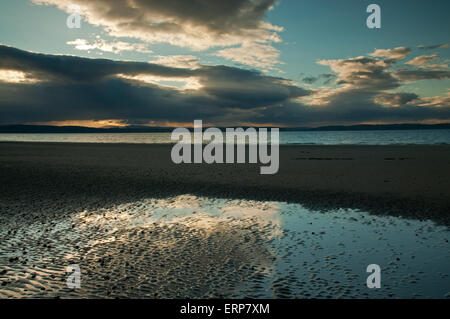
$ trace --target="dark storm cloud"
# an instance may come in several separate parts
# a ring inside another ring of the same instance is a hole
[[[35,83],[18,83],[0,82],[0,113],[2,122],[18,122],[113,118],[161,120],[177,120],[190,121],[195,118],[216,118],[233,109],[247,109],[284,103],[289,100],[309,94],[311,92],[295,86],[285,79],[265,76],[259,72],[223,66],[201,66],[195,70],[169,67],[148,63],[115,61],[100,59],[91,59],[68,56],[60,56],[32,53],[0,45],[0,69],[26,72],[29,79],[40,80]],[[202,86],[199,90],[182,91],[172,88],[168,88],[116,76],[123,75],[149,75],[177,79],[196,77]]]
[[[254,107],[267,106],[310,94],[310,91],[301,88],[293,85],[281,78],[262,76],[259,72],[220,66],[208,67],[204,67],[198,72],[202,74],[201,83],[205,85],[203,91],[217,98],[220,105],[245,109]]]
[[[450,120],[450,106],[448,103],[443,107],[426,107],[413,104],[404,105],[396,107],[388,107],[375,103],[373,98],[368,98],[367,95],[354,93],[350,97],[350,94],[335,100],[334,103],[327,106],[312,107],[290,102],[286,103],[283,108],[277,107],[270,107],[259,112],[257,110],[253,117],[255,123],[279,123],[289,126],[305,126],[312,125],[316,126],[332,124],[352,124],[364,122],[395,122],[400,123],[421,121],[433,119],[434,120]]]
[[[129,62],[40,54],[28,52],[0,45],[0,123],[47,122],[51,121],[120,119],[130,123],[145,123],[150,121],[191,123],[195,118],[219,125],[238,125],[242,123],[272,123],[282,125],[310,125],[328,123],[351,123],[365,121],[414,121],[430,119],[450,119],[450,106],[447,98],[418,98],[416,94],[402,93],[390,93],[386,90],[400,87],[401,83],[398,76],[387,70],[391,64],[371,58],[321,61],[323,65],[329,65],[336,75],[323,78],[338,78],[339,87],[310,91],[297,86],[292,82],[282,78],[267,76],[260,72],[222,66],[199,66],[195,69],[169,67],[151,63]],[[138,78],[132,78],[138,75],[160,76],[165,79],[197,79],[200,86],[195,89],[184,90],[143,82]],[[15,84],[4,69],[27,73],[27,80]],[[131,78],[119,76],[124,74]]]
[[[193,0],[189,1],[183,0],[167,0],[163,1],[157,0],[135,0],[134,2],[137,7],[149,12],[157,12],[162,15],[174,17],[179,21],[206,26],[211,30],[219,32],[226,32],[231,29],[252,28],[256,28],[268,9],[275,3],[275,0],[210,0],[206,1],[202,0]],[[113,14],[121,12],[117,10]]]
[[[207,117],[210,111],[221,112],[217,108],[203,109],[193,96],[187,98],[175,90],[165,89],[154,86],[140,86],[121,79],[108,79],[103,81],[87,83],[37,83],[32,85],[14,84],[0,84],[0,112],[2,122],[8,123],[32,122],[89,119],[99,120],[109,118],[117,119],[178,120],[189,121],[197,117]],[[201,102],[206,102],[208,98],[201,98]]]
[[[35,75],[47,80],[72,81],[91,81],[100,80],[111,75],[122,74],[132,75],[141,74],[150,74],[171,77],[190,76],[190,70],[167,67],[161,65],[148,63],[132,62],[115,61],[103,59],[90,59],[71,56],[67,56],[49,55],[29,52],[6,46],[0,45],[0,69],[5,69],[18,70]]]

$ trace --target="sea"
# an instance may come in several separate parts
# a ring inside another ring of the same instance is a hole
[[[352,131],[280,131],[279,144],[332,145],[416,145],[414,144],[429,145],[450,144],[450,129],[431,129],[427,130],[374,130]],[[145,144],[155,144],[176,143],[171,138],[171,132],[152,132],[150,133],[19,133],[4,133],[0,134],[0,142],[59,142],[82,143],[122,143]]]

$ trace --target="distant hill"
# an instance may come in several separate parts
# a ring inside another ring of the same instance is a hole
[[[373,125],[362,125],[340,126],[325,126],[313,128],[286,128],[281,130],[294,131],[355,131],[378,130],[416,130],[439,129],[450,129],[450,123],[436,124],[395,124]]]
[[[0,127],[0,133],[137,133],[160,132],[170,132],[175,128],[171,127],[160,127],[134,126],[115,128],[96,128],[76,126],[56,126],[34,125],[5,125]],[[450,129],[450,123],[443,124],[397,124],[375,125],[363,125],[341,126],[327,126],[312,128],[303,127],[281,128],[280,131],[356,131],[379,130],[416,130],[439,129]]]
[[[130,133],[153,132],[170,132],[174,128],[160,127],[126,127],[104,128],[97,128],[77,126],[56,126],[34,125],[5,125],[0,127],[0,133]]]

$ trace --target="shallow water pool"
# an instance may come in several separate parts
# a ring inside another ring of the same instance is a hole
[[[450,296],[450,270],[449,229],[429,221],[409,220],[386,216],[376,216],[363,212],[341,209],[323,212],[307,210],[299,204],[219,199],[184,195],[163,199],[147,199],[96,210],[70,214],[59,220],[47,223],[37,222],[25,226],[3,227],[0,234],[2,244],[0,248],[0,298],[24,297],[179,298],[240,297],[267,298],[439,298]],[[366,284],[367,268],[372,263],[381,267],[381,289],[369,289]],[[69,289],[66,285],[67,276],[66,267],[72,264],[80,265],[81,273],[81,288]]]

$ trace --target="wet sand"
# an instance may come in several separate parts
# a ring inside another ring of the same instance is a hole
[[[0,143],[0,298],[42,297],[197,298],[219,297],[294,298],[448,297],[448,232],[450,208],[450,146],[280,146],[280,172],[272,177],[259,175],[259,164],[196,165],[192,164],[175,165],[170,161],[170,145],[16,143]],[[388,278],[385,288],[379,292],[365,289],[366,265],[379,262]],[[67,289],[65,267],[70,264],[80,265],[82,272],[82,289]]]
[[[48,199],[65,198],[72,202],[81,201],[83,205],[101,206],[102,202],[115,203],[125,200],[167,195],[192,194],[232,198],[291,201],[316,209],[330,209],[340,207],[362,209],[371,213],[413,217],[420,219],[432,219],[442,224],[450,225],[450,146],[280,146],[280,169],[277,175],[259,175],[260,164],[173,164],[170,157],[171,145],[95,144],[46,143],[0,143],[0,198],[3,215],[7,206],[33,206]]]
[[[0,255],[0,298],[261,298],[437,298],[450,297],[448,267],[450,260],[448,245],[450,234],[448,227],[434,225],[431,221],[423,222],[387,216],[371,216],[364,212],[348,210],[337,210],[322,212],[308,210],[298,204],[209,198],[190,195],[182,195],[163,199],[148,199],[76,213],[68,211],[46,221],[20,219],[2,220]],[[374,262],[382,267],[382,289],[368,289],[366,285],[366,267]],[[76,264],[81,270],[81,285],[79,289],[71,289],[66,286],[66,266]]]

